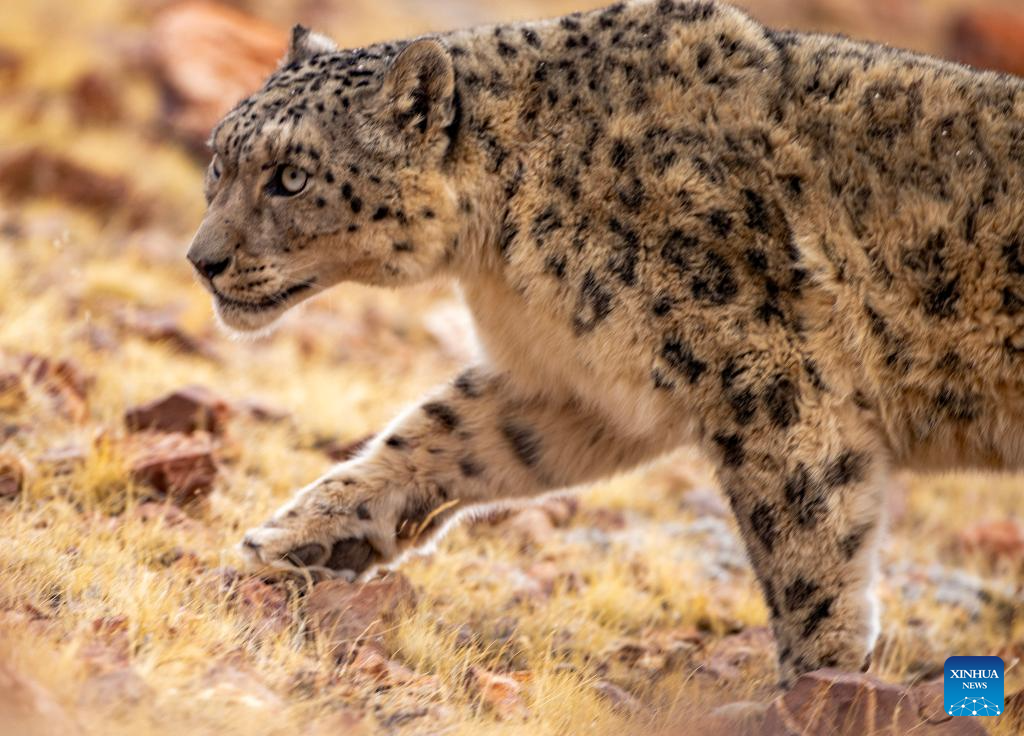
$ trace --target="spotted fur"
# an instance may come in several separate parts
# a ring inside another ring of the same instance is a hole
[[[189,255],[204,271],[224,322],[239,329],[263,328],[294,302],[344,280],[397,286],[445,275],[459,282],[488,358],[399,418],[358,456],[309,486],[244,543],[254,560],[293,559],[304,565],[385,563],[434,534],[463,509],[595,480],[691,442],[713,457],[770,607],[784,679],[822,665],[861,668],[871,651],[879,626],[871,589],[887,473],[894,467],[1019,469],[1024,461],[1024,84],[1019,80],[877,45],[766,29],[732,7],[713,2],[659,0],[630,2],[550,21],[488,27],[343,52],[298,28],[289,57],[263,88],[228,115],[211,138],[215,159],[208,184],[210,209]],[[302,193],[282,197],[271,179],[286,164],[310,176]]]

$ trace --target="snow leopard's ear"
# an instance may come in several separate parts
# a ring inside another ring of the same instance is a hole
[[[405,134],[429,140],[452,123],[455,113],[454,97],[455,89],[455,76],[454,65],[449,51],[438,40],[427,38],[414,41],[404,48],[393,61],[386,73],[382,89],[385,114]]]
[[[285,66],[294,62],[300,62],[320,53],[329,53],[337,50],[336,44],[330,39],[320,34],[312,32],[307,28],[301,25],[295,25],[292,30],[291,40],[287,54],[283,62]]]

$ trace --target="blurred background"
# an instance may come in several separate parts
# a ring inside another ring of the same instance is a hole
[[[351,453],[408,402],[450,376],[474,354],[469,319],[447,285],[435,285],[394,293],[344,285],[285,318],[280,331],[257,341],[234,342],[216,329],[206,293],[195,282],[183,255],[203,212],[204,141],[217,118],[259,85],[284,53],[289,27],[298,21],[332,36],[342,48],[476,24],[551,16],[606,4],[587,0],[88,0],[6,0],[0,4],[0,736],[88,734],[465,733],[691,733],[716,705],[733,704],[698,726],[705,734],[738,733],[730,718],[757,717],[793,706],[779,699],[766,611],[710,469],[690,451],[580,494],[463,526],[440,545],[364,591],[337,581],[316,584],[253,577],[231,552],[243,530],[261,521],[293,492]],[[980,476],[895,479],[889,497],[892,539],[885,548],[881,591],[888,615],[871,677],[857,685],[881,691],[881,718],[899,720],[892,703],[913,703],[924,717],[940,706],[942,661],[950,654],[999,654],[1007,662],[1008,694],[1020,689],[1024,635],[1024,534],[1020,478]],[[845,33],[1024,76],[1024,8],[1015,0],[740,0],[752,15],[772,26]]]

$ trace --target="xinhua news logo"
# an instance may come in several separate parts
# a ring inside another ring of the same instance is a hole
[[[999,656],[953,656],[946,659],[944,677],[944,709],[950,716],[998,716],[1004,711],[1004,662]]]

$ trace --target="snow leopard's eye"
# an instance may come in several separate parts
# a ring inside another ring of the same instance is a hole
[[[221,163],[218,156],[215,154],[210,166],[210,173],[211,181],[217,181],[221,177],[222,171]]]
[[[283,165],[278,167],[268,187],[269,194],[280,196],[293,196],[305,189],[309,176],[305,171],[297,167],[289,165]]]

